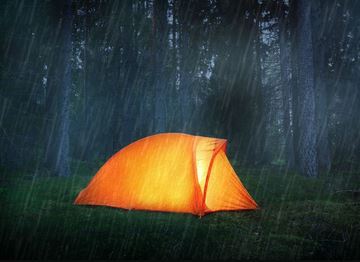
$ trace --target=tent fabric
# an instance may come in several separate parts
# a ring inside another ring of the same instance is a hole
[[[175,212],[189,213],[201,216],[207,213],[229,210],[249,210],[258,208],[256,203],[242,184],[232,167],[225,154],[227,141],[223,139],[189,135],[181,133],[162,133],[143,138],[125,147],[112,156],[99,170],[85,189],[80,192],[75,201],[79,205],[101,205],[129,209]]]

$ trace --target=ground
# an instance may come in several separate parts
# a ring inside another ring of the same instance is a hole
[[[296,174],[274,169],[252,169],[235,168],[244,185],[260,206],[261,210],[241,212],[218,212],[199,218],[190,214],[181,214],[160,212],[130,211],[106,207],[74,206],[73,201],[80,190],[85,187],[95,172],[97,167],[89,168],[87,163],[76,162],[73,166],[73,176],[66,178],[48,176],[43,172],[32,172],[0,170],[0,195],[1,203],[0,226],[0,259],[111,259],[152,258],[255,259],[360,259],[360,224],[359,173],[353,172],[326,174],[316,179],[302,177]]]

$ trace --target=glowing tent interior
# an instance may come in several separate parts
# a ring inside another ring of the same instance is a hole
[[[259,208],[256,203],[242,184],[225,155],[226,145],[226,140],[208,137],[196,136],[180,133],[163,133],[143,138],[125,147],[110,158],[100,169],[90,182],[86,188],[81,191],[75,200],[75,204],[84,205],[102,205],[127,209],[147,210],[190,213],[201,216],[210,212],[230,210],[246,210]]]

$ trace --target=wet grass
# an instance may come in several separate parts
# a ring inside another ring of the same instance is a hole
[[[0,259],[12,258],[21,259],[110,259],[150,258],[257,259],[360,259],[360,201],[358,193],[360,182],[360,173],[340,173],[324,175],[317,179],[308,179],[292,173],[266,169],[236,169],[243,183],[261,207],[259,211],[236,212],[221,212],[208,215],[200,219],[190,214],[182,214],[125,210],[103,207],[76,206],[72,204],[78,192],[85,187],[96,169],[90,168],[84,163],[75,163],[73,169],[74,176],[67,178],[52,177],[41,171],[35,176],[31,173],[0,170],[0,195],[1,203],[0,226]]]

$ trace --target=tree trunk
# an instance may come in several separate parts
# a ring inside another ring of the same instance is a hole
[[[257,20],[257,27],[256,25],[257,35],[255,45],[255,49],[257,62],[256,63],[256,76],[260,93],[257,107],[258,107],[259,122],[258,126],[256,130],[256,137],[257,139],[255,153],[257,156],[258,161],[257,164],[263,165],[268,163],[270,158],[269,155],[267,143],[268,143],[268,129],[270,118],[269,98],[264,81],[265,73],[262,67],[262,65],[265,59],[265,53],[263,49],[262,40],[262,34],[261,15],[258,15]]]
[[[180,87],[179,85],[181,108],[181,124],[180,126],[183,131],[189,131],[191,127],[192,110],[191,79],[192,75],[191,72],[192,68],[191,59],[190,34],[190,25],[191,27],[190,19],[191,13],[190,7],[191,1],[187,1],[181,0],[179,9],[179,29],[180,33],[179,37],[180,61]]]
[[[318,167],[320,172],[328,173],[331,168],[331,160],[329,140],[328,123],[328,103],[326,86],[323,79],[320,77],[316,77],[316,105],[317,111],[316,109],[317,129],[317,147]]]
[[[289,8],[290,7],[288,18],[289,18],[289,25],[291,29],[290,32],[290,57],[291,71],[292,73],[290,83],[291,81],[291,108],[292,112],[291,116],[292,138],[293,138],[292,143],[294,158],[294,169],[298,171],[300,170],[299,165],[299,128],[299,119],[298,115],[299,109],[298,83],[298,74],[297,49],[296,51],[297,45],[297,37],[296,30],[297,22],[295,0],[290,0]]]
[[[317,133],[317,146],[318,164],[319,172],[329,173],[331,166],[331,158],[328,125],[328,94],[327,85],[325,84],[326,72],[326,55],[325,51],[326,49],[325,45],[323,19],[324,15],[321,6],[321,1],[319,0],[314,1],[313,10],[314,16],[313,25],[314,29],[317,33],[316,37],[314,37],[316,45],[314,47],[315,53],[314,60],[316,61],[315,66],[316,105]]]
[[[294,166],[294,157],[293,136],[291,128],[291,110],[292,106],[291,101],[291,65],[290,54],[289,39],[287,31],[287,26],[286,21],[285,14],[281,14],[281,18],[279,22],[280,31],[279,35],[280,55],[280,59],[281,81],[282,89],[283,111],[283,123],[285,138],[285,150],[284,148],[285,155],[286,165],[288,169],[292,169]]]
[[[127,107],[122,110],[115,109],[115,114],[121,112],[118,116],[117,122],[119,122],[116,131],[119,138],[117,142],[118,149],[123,147],[134,141],[135,137],[135,124],[139,116],[138,107],[136,101],[136,96],[138,96],[135,91],[135,84],[137,69],[137,60],[134,27],[134,13],[133,6],[134,2],[131,0],[127,0],[125,3],[125,8],[127,16],[126,23],[124,30],[124,65],[125,79],[119,82],[123,83],[120,87],[125,92],[120,92],[124,95],[118,98],[117,103],[123,103]],[[119,104],[117,107],[122,108]]]
[[[71,64],[72,46],[72,22],[73,18],[72,9],[72,0],[66,0],[64,6],[64,10],[60,35],[61,47],[59,57],[59,66],[57,71],[58,73],[55,87],[58,88],[57,94],[53,101],[52,109],[54,110],[53,115],[53,125],[51,126],[52,132],[48,144],[45,160],[52,171],[58,176],[70,176],[69,159],[69,138],[70,116],[70,100],[72,80]]]
[[[315,96],[314,74],[313,51],[311,26],[311,0],[300,0],[295,1],[296,7],[297,22],[296,31],[297,46],[296,50],[297,54],[297,61],[298,65],[297,70],[297,80],[299,109],[298,114],[299,135],[298,140],[298,152],[300,172],[304,175],[310,177],[316,177],[318,174],[316,144],[316,131]]]
[[[155,90],[154,104],[155,110],[154,123],[155,133],[166,132],[166,87],[165,64],[165,52],[167,49],[167,9],[168,5],[167,1],[158,0],[154,0],[153,7],[153,32],[154,36],[153,53],[153,79]]]
[[[83,98],[82,111],[84,131],[83,135],[79,138],[80,152],[80,160],[90,160],[90,151],[89,142],[91,138],[92,134],[91,130],[90,109],[89,97],[90,81],[88,81],[89,77],[89,68],[88,64],[89,48],[90,48],[89,43],[89,31],[90,27],[89,23],[90,17],[89,9],[90,9],[89,1],[86,1],[84,5],[86,14],[83,19],[83,27],[84,33],[83,38],[84,44],[83,67],[83,85],[82,96]]]

